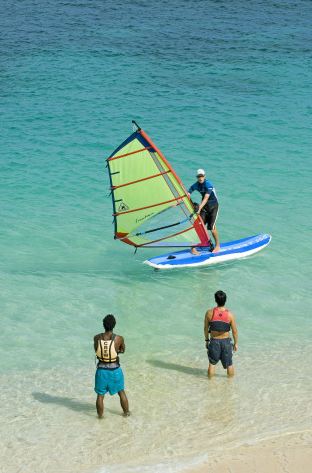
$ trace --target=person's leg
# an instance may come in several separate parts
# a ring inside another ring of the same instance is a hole
[[[105,378],[106,374],[106,370],[103,370],[98,368],[96,371],[95,376],[95,387],[94,389],[97,395],[96,403],[96,407],[97,413],[99,418],[103,417],[104,409],[104,397],[107,391],[106,386],[106,380]]]
[[[204,224],[205,226],[207,219],[207,214],[205,210],[202,210],[200,213],[200,217],[201,217]],[[191,253],[196,256],[200,255],[200,252],[194,247],[191,248]]]
[[[208,378],[211,379],[215,374],[215,365],[214,365],[210,363],[209,362],[208,373]]]
[[[215,247],[212,252],[215,253],[219,251],[220,251],[220,242],[218,232],[216,227],[216,223],[218,215],[218,211],[219,207],[218,205],[214,205],[210,207],[207,207],[207,216],[206,221],[207,225],[207,229],[211,231],[215,243]]]
[[[211,379],[215,374],[215,367],[219,360],[220,360],[221,350],[220,344],[218,340],[214,339],[211,339],[208,346],[208,358],[209,362],[208,371],[208,378]]]
[[[103,417],[104,409],[104,396],[98,394],[97,397],[96,404],[96,408],[99,419]]]
[[[221,360],[223,367],[223,368],[227,370],[227,376],[229,377],[233,377],[234,375],[234,368],[232,358],[233,354],[232,349],[232,343],[230,338],[226,338],[228,339],[223,339],[221,343],[222,344],[221,355]]]
[[[214,247],[213,253],[220,251],[220,242],[218,232],[216,227],[215,225],[211,231],[215,242],[215,249]]]
[[[129,416],[130,414],[129,409],[129,405],[128,400],[126,394],[124,390],[122,390],[118,392],[118,393],[120,400],[120,404],[122,408],[123,412],[125,416]]]

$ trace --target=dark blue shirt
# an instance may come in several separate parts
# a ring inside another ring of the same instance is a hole
[[[197,191],[201,194],[202,198],[203,199],[206,194],[209,194],[209,198],[208,203],[211,204],[216,204],[219,202],[218,201],[215,189],[212,183],[211,183],[205,179],[205,180],[202,184],[197,181],[189,188],[188,192],[192,195],[192,192]]]

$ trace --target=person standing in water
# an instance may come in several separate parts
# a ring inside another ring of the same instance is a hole
[[[201,194],[202,200],[198,208],[197,212],[201,217],[203,221],[207,226],[207,229],[211,231],[215,242],[215,248],[213,249],[213,253],[220,251],[220,243],[218,233],[216,226],[216,222],[218,214],[219,205],[215,189],[212,183],[207,180],[206,181],[205,172],[203,169],[197,169],[197,181],[189,188],[188,193],[189,198],[194,191],[197,191]],[[195,249],[197,248],[192,248],[191,252],[195,255],[201,254]]]
[[[118,354],[125,352],[125,343],[123,337],[112,333],[116,323],[116,319],[112,314],[108,314],[103,320],[103,325],[106,333],[100,333],[94,337],[94,349],[98,360],[95,378],[95,387],[94,389],[97,394],[96,406],[98,417],[102,419],[104,411],[104,396],[108,391],[110,395],[114,395],[118,393],[124,416],[130,416],[128,401],[124,388],[124,377],[123,372],[120,366]]]
[[[204,326],[204,332],[209,361],[208,374],[209,379],[215,375],[215,365],[220,361],[221,361],[223,368],[227,370],[227,375],[230,377],[234,376],[234,370],[232,358],[232,343],[229,332],[232,331],[234,342],[233,350],[238,351],[238,333],[234,315],[225,307],[226,299],[226,294],[222,291],[218,290],[215,294],[216,307],[207,311],[205,315]]]

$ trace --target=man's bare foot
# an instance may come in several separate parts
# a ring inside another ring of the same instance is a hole
[[[212,252],[212,253],[216,253],[220,251],[220,246],[216,246]]]
[[[124,412],[123,415],[122,413],[123,417],[127,417],[130,416],[130,411],[126,411],[128,412]]]
[[[192,254],[196,256],[200,255],[200,254],[197,250],[196,248],[192,248],[191,251]]]

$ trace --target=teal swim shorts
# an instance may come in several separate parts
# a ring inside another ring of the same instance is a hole
[[[114,395],[120,391],[124,390],[124,377],[122,369],[120,367],[112,370],[108,369],[97,368],[95,375],[95,387],[94,389],[97,394],[104,396],[108,391],[110,395]]]

